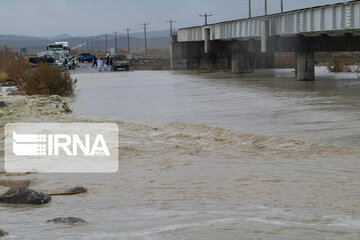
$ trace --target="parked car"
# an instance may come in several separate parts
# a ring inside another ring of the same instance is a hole
[[[126,70],[127,71],[129,70],[130,66],[130,59],[125,55],[115,55],[113,58],[113,71],[117,71],[116,70],[121,68]]]
[[[76,57],[72,56],[74,57],[68,57],[62,58],[58,60],[55,61],[55,64],[59,67],[60,67],[62,71],[71,70],[75,70],[78,65],[76,58]]]
[[[63,71],[69,70],[69,63],[67,58],[62,58],[58,60],[55,61],[57,62],[55,62],[58,67],[61,68],[62,72]]]
[[[44,55],[42,56],[41,56],[29,58],[29,62],[33,64],[45,63],[49,63],[51,64],[55,63],[55,59],[50,55]]]
[[[78,68],[78,60],[77,62],[76,57],[72,56],[74,57],[69,57],[68,59],[68,63],[69,69],[71,69],[75,70],[76,68],[77,66]]]
[[[78,58],[78,61],[82,63],[86,62],[91,63],[93,62],[94,56],[89,53],[81,53]]]

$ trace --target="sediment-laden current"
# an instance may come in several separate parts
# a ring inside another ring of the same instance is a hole
[[[74,75],[78,80],[78,91],[71,103],[74,113],[68,116],[53,107],[57,99],[33,98],[25,100],[18,99],[14,104],[18,110],[2,118],[2,123],[13,121],[36,121],[51,122],[96,121],[115,122],[119,124],[120,170],[115,174],[54,174],[34,174],[21,176],[1,175],[0,181],[31,181],[31,188],[41,191],[56,192],[77,185],[85,185],[89,190],[88,194],[69,197],[56,197],[50,205],[37,208],[0,205],[0,218],[1,228],[11,233],[13,237],[72,239],[347,239],[358,239],[360,235],[360,82],[354,74],[329,75],[318,69],[319,79],[315,82],[298,82],[293,79],[289,70],[268,70],[246,75],[234,75],[227,73],[161,72],[131,72],[78,74]],[[50,225],[45,221],[53,218],[70,216],[84,218],[89,224],[73,227]]]

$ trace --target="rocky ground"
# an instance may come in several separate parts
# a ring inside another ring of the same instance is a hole
[[[67,103],[72,99],[56,96],[25,96],[12,87],[2,87],[0,94],[0,156],[3,155],[3,151],[4,139],[3,132],[4,128],[7,123],[18,122],[41,122],[55,117],[67,113],[72,112]]]
[[[40,193],[27,188],[31,185],[31,181],[23,180],[18,180],[13,177],[24,175],[27,173],[19,174],[8,174],[3,171],[4,139],[4,128],[7,123],[18,122],[38,122],[47,121],[62,116],[71,111],[67,103],[72,99],[56,96],[24,96],[15,88],[11,86],[3,86],[0,90],[0,203],[13,204],[45,204],[51,201],[51,197],[45,193]],[[8,233],[0,229],[0,237],[8,235]],[[71,221],[71,219],[63,222],[67,224],[74,222],[80,222],[80,220],[76,221]]]

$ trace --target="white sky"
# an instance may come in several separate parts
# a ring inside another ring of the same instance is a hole
[[[248,0],[0,0],[0,34],[13,34],[33,36],[53,36],[65,33],[75,36],[97,35],[105,33],[110,33],[116,30],[121,32],[127,27],[132,28],[133,33],[142,31],[141,23],[145,22],[150,23],[149,31],[168,29],[168,25],[164,22],[169,19],[176,19],[175,28],[197,25],[203,24],[203,19],[199,17],[200,13],[208,12],[213,14],[213,17],[209,18],[209,22],[215,22],[241,18],[248,16]],[[329,4],[344,1],[338,0],[284,0],[285,10],[290,10],[312,6]],[[264,0],[252,0],[253,10],[253,15],[262,15],[264,12]],[[269,13],[275,13],[280,11],[280,0],[268,0],[269,9]]]

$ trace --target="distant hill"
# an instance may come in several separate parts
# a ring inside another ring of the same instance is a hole
[[[153,31],[147,32],[147,37],[151,38],[160,37],[169,37],[170,33],[169,30],[163,30],[161,31]],[[136,32],[138,33],[134,33],[130,34],[131,37],[136,38],[144,38],[144,32]]]
[[[51,37],[47,37],[47,39],[56,40],[57,39],[72,38],[72,36],[67,34],[63,34],[59,35]]]
[[[46,50],[46,47],[51,41],[48,39],[36,37],[21,36],[13,35],[0,35],[0,46],[4,46],[5,45],[15,50],[18,50],[22,48],[26,48],[30,51],[40,51],[40,50],[44,51],[44,47]]]
[[[19,50],[22,48],[27,48],[28,52],[32,52],[45,51],[47,45],[56,41],[65,41],[69,42],[71,47],[73,48],[80,45],[85,42],[89,42],[89,50],[92,46],[92,40],[94,40],[94,49],[97,49],[96,41],[98,36],[84,37],[74,37],[67,34],[62,34],[57,36],[51,37],[36,37],[30,36],[8,35],[0,35],[0,47],[5,45],[15,50]],[[147,33],[148,41],[148,48],[164,49],[169,47],[170,42],[169,39],[169,31],[163,30],[165,31],[151,31]],[[130,45],[132,50],[139,50],[144,49],[144,33],[132,33],[130,40]],[[118,48],[127,49],[127,38],[125,34],[119,34],[118,39]],[[115,44],[114,35],[108,34],[108,48],[113,48]],[[105,35],[101,35],[103,36],[99,36],[101,49],[105,49]],[[86,50],[88,48],[84,47],[82,49]]]

